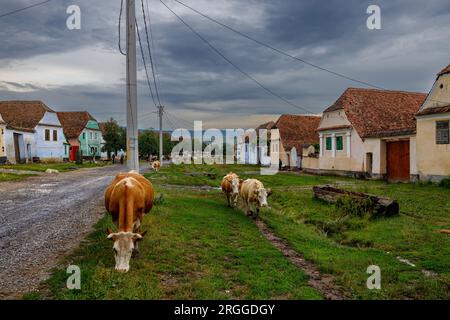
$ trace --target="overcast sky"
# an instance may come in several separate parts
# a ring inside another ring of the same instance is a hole
[[[385,0],[381,1],[349,0],[322,1],[306,0],[180,0],[195,8],[255,38],[317,65],[387,89],[425,92],[429,91],[438,71],[450,63],[450,0]],[[87,110],[100,121],[113,117],[123,124],[125,119],[125,57],[118,52],[118,21],[120,0],[53,0],[48,3],[16,14],[0,18],[0,100],[40,99],[56,110]],[[187,127],[186,121],[203,120],[206,126],[219,128],[252,127],[269,120],[274,120],[282,113],[298,114],[303,112],[270,95],[231,66],[202,42],[157,0],[144,0],[149,2],[156,60],[162,102],[166,107],[173,127]],[[362,87],[362,85],[313,68],[271,51],[214,24],[171,0],[163,0],[175,11],[233,62],[278,95],[314,113],[320,113],[335,101],[347,87]],[[139,128],[157,127],[155,108],[146,85],[144,69],[138,48],[138,80]],[[81,30],[68,30],[66,26],[66,8],[73,3],[81,8]],[[366,9],[371,4],[380,5],[382,30],[369,30],[366,25],[367,16]],[[0,0],[0,14],[35,3],[42,0]],[[136,0],[138,22],[143,30],[140,0]]]

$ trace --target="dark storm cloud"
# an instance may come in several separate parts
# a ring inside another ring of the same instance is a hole
[[[413,0],[385,0],[381,1],[349,0],[314,1],[310,0],[253,0],[205,1],[181,0],[188,4],[254,37],[313,63],[385,88],[427,92],[437,71],[449,63],[450,3],[446,0],[423,1]],[[150,0],[153,30],[162,101],[172,113],[187,119],[223,119],[223,126],[233,126],[230,115],[252,119],[259,115],[303,112],[271,96],[228,64],[193,34],[156,0]],[[117,28],[120,0],[54,0],[48,4],[0,19],[0,65],[14,66],[28,59],[43,55],[52,56],[83,48],[99,48],[120,57],[117,48],[118,37]],[[164,1],[226,56],[270,89],[297,104],[318,113],[334,101],[348,86],[362,86],[284,57],[228,31],[193,13],[171,0]],[[124,120],[125,90],[121,81],[124,77],[124,58],[115,81],[106,85],[90,84],[75,84],[47,85],[45,74],[39,84],[34,81],[4,79],[0,72],[0,98],[5,99],[42,99],[56,109],[86,108],[102,121],[112,116],[120,120]],[[141,126],[156,126],[153,103],[147,87],[138,48],[139,70],[139,105],[142,116]],[[80,5],[82,13],[82,30],[77,33],[66,29],[66,8],[72,4]],[[382,31],[368,30],[366,26],[366,9],[371,4],[380,5],[382,14]],[[27,5],[33,2],[6,0],[0,5],[0,14]],[[142,40],[146,39],[138,0],[136,4]],[[88,54],[78,59],[90,59]],[[67,61],[68,66],[78,61]]]

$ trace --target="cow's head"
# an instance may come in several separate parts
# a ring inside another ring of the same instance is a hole
[[[239,194],[240,184],[240,179],[236,177],[237,178],[233,178],[231,181],[232,196],[234,200],[234,202],[236,202]]]
[[[268,207],[268,205],[267,198],[272,194],[272,190],[270,189],[260,188],[255,190],[255,195],[258,201],[260,207]]]
[[[134,248],[135,250],[136,242],[142,239],[146,232],[139,233],[127,232],[121,232],[113,233],[111,229],[108,227],[107,232],[108,236],[106,237],[114,242],[113,249],[114,252],[115,262],[116,263],[115,268],[118,272],[122,272],[125,273],[129,271],[129,264]]]

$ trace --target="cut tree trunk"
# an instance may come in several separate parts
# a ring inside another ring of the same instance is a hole
[[[365,199],[370,199],[372,204],[371,203],[371,208],[373,215],[380,216],[391,216],[399,214],[399,205],[397,201],[393,199],[386,197],[381,197],[369,194],[357,192],[349,191],[341,189],[336,188],[329,185],[323,186],[313,186],[314,197],[325,201],[331,203],[336,203],[340,197],[346,196],[360,200]]]

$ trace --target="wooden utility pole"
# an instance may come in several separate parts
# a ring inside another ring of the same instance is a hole
[[[164,109],[164,106],[158,106],[159,125],[159,158],[161,166],[163,165],[163,134],[162,121]]]
[[[127,52],[126,56],[127,64],[127,86],[126,84],[127,92],[127,165],[129,169],[139,171],[138,144],[137,95],[137,80],[136,57],[136,37],[135,14],[135,0],[127,0],[126,10],[127,24],[127,34],[126,38],[127,42]]]

